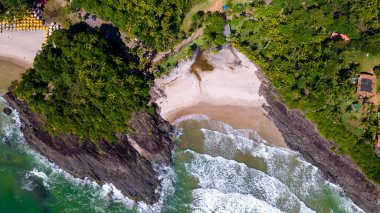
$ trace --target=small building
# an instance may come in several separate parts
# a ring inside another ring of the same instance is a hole
[[[374,96],[376,92],[375,87],[376,80],[376,76],[371,74],[360,74],[358,79],[357,94],[358,96],[365,97],[370,97]]]
[[[380,158],[380,134],[377,134],[377,144],[375,146],[375,152],[378,158],[379,156]]]
[[[350,39],[347,35],[338,33],[336,32],[332,32],[330,35],[332,39],[341,39],[345,41],[347,44],[350,40]]]
[[[224,36],[229,37],[231,34],[231,28],[229,24],[226,24],[223,31]]]

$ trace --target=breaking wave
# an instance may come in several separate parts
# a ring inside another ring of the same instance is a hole
[[[199,188],[194,189],[192,193],[194,200],[191,206],[194,211],[202,209],[208,212],[223,211],[228,213],[231,208],[236,212],[269,212],[262,208],[254,209],[254,206],[270,206],[274,212],[278,211],[293,212],[364,212],[345,196],[341,188],[323,179],[318,169],[306,161],[297,153],[286,148],[274,147],[264,140],[256,133],[251,130],[235,129],[224,123],[216,121],[208,120],[206,125],[199,130],[204,136],[202,143],[203,148],[202,153],[187,149],[181,154],[191,156],[191,160],[185,163],[187,173],[197,180]],[[258,164],[247,166],[248,161],[253,161]],[[236,204],[243,200],[247,201],[244,205]],[[249,156],[247,160],[241,160],[241,156]],[[187,119],[193,119],[190,115]],[[197,120],[203,122],[203,118]],[[186,122],[187,118],[181,121]]]
[[[122,204],[125,208],[116,208],[113,212],[123,212],[127,209],[133,212],[161,212],[163,207],[164,199],[169,195],[174,192],[175,173],[173,168],[154,165],[154,169],[159,173],[158,179],[162,181],[161,187],[157,189],[160,194],[160,199],[157,203],[150,205],[143,202],[136,202],[123,195],[114,185],[107,183],[102,186],[87,178],[83,179],[76,178],[63,170],[43,156],[32,149],[29,146],[25,141],[24,136],[20,129],[22,125],[20,121],[19,114],[13,109],[11,116],[3,116],[0,111],[1,120],[0,125],[0,138],[2,142],[12,141],[12,145],[15,145],[17,150],[29,156],[33,162],[35,168],[25,174],[23,179],[21,188],[28,191],[39,190],[54,191],[64,186],[76,192],[65,198],[61,197],[60,201],[61,205],[86,196],[89,198],[90,202],[86,204],[81,202],[82,206],[97,212],[108,212],[108,207],[117,204]],[[0,96],[0,104],[5,105],[5,100]]]
[[[235,129],[224,123],[211,120],[206,116],[200,115],[187,116],[177,120],[175,124],[180,125],[176,132],[179,141],[187,137],[187,146],[190,142],[192,147],[196,147],[195,143],[200,144],[201,148],[196,150],[188,147],[178,147],[174,157],[176,164],[174,169],[166,167],[154,166],[159,175],[162,185],[159,191],[161,198],[156,204],[150,205],[143,202],[136,202],[126,197],[112,184],[105,184],[101,186],[86,178],[84,180],[76,178],[59,168],[44,157],[30,148],[25,142],[23,134],[20,130],[21,126],[19,115],[14,110],[11,116],[5,116],[0,111],[0,143],[9,144],[9,149],[14,149],[19,153],[27,158],[30,166],[26,171],[22,171],[21,190],[37,192],[40,197],[49,197],[53,195],[59,206],[65,206],[65,211],[78,211],[83,208],[91,212],[155,212],[178,211],[178,208],[195,212],[364,212],[345,196],[341,188],[323,179],[317,168],[304,160],[298,153],[285,148],[280,148],[272,146],[253,130]],[[181,125],[188,121],[198,122],[202,125],[192,125],[191,128]],[[191,134],[194,128],[201,137],[197,138]],[[0,105],[4,105],[5,101],[0,96]],[[191,199],[187,200],[187,193]]]

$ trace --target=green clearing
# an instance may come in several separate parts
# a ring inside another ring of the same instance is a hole
[[[212,5],[210,1],[211,0],[198,0],[194,1],[193,5],[189,12],[185,15],[185,17],[183,21],[180,29],[186,33],[189,32],[191,26],[192,20],[192,16],[199,11],[204,10]]]
[[[365,72],[372,71],[373,67],[380,65],[380,55],[368,55],[370,56],[365,56],[358,59],[359,62],[360,60],[360,70],[367,71]]]

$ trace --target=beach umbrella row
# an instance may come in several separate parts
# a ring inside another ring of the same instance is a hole
[[[30,16],[26,16],[23,18],[16,20],[12,22],[5,20],[0,21],[0,33],[4,31],[35,31],[44,30],[45,32],[45,41],[47,41],[48,37],[51,35],[54,30],[56,30],[60,29],[60,26],[55,23],[52,23],[48,25],[42,20],[41,20],[36,12],[33,12]]]

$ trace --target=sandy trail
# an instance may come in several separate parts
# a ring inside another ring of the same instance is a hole
[[[155,101],[161,109],[160,114],[167,120],[171,122],[182,116],[192,114],[204,114],[215,120],[223,121],[235,128],[252,129],[256,131],[266,140],[278,146],[287,147],[281,134],[274,124],[266,117],[262,105],[266,104],[266,100],[258,94],[261,83],[256,74],[259,69],[242,54],[231,48],[225,47],[216,55],[210,52],[204,53],[202,59],[206,59],[207,62],[214,67],[212,71],[202,71],[204,60],[189,60],[182,62],[172,71],[170,75],[155,81],[155,88],[165,93]],[[198,76],[190,71],[198,66],[197,70]]]
[[[220,12],[222,11],[223,1],[224,0],[211,0],[210,3],[211,1],[211,6],[209,8],[208,7],[206,11],[210,11],[212,12],[216,11]]]

